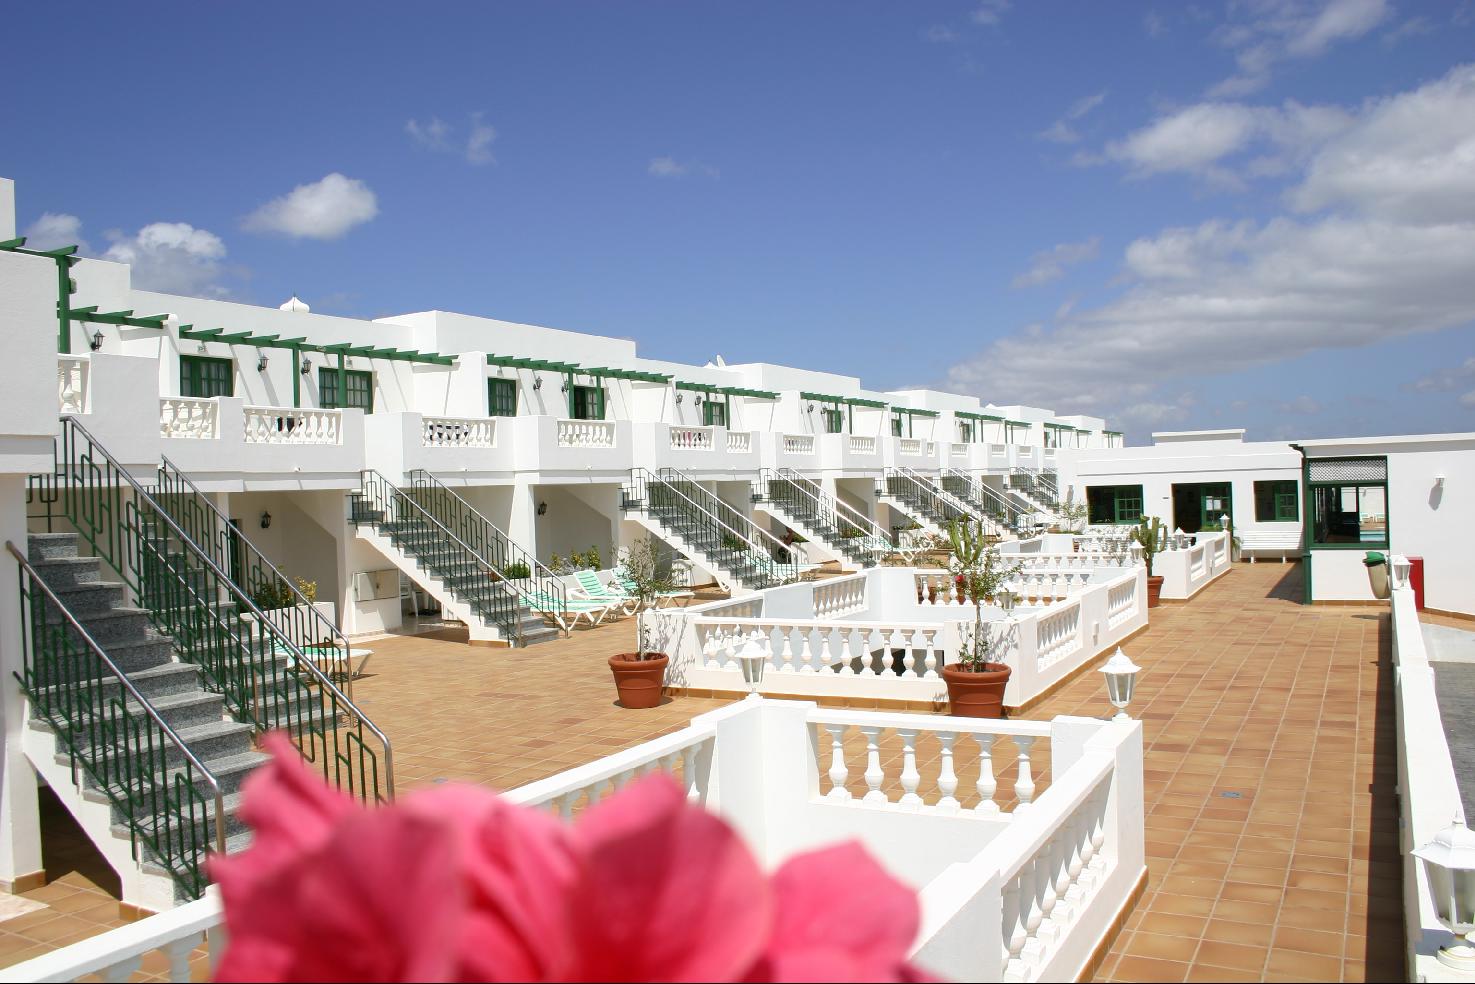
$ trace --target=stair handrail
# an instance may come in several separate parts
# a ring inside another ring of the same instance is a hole
[[[121,463],[73,416],[62,416],[60,420],[62,433],[59,440],[64,444],[71,443],[70,431],[74,430],[88,441],[88,454],[96,453],[134,495],[136,501],[146,504],[175,535],[187,553],[191,552],[248,613],[254,615],[264,635],[271,635],[274,646],[280,646],[296,670],[312,678],[330,705],[321,716],[325,727],[330,727],[336,740],[339,715],[346,713],[357,728],[369,731],[378,739],[383,751],[384,799],[394,799],[393,754],[390,739],[326,674],[277,628],[204,549],[195,543]],[[195,600],[197,610],[209,612],[228,638],[239,638],[206,600],[199,597],[187,580],[166,559],[163,566],[177,577],[186,594]],[[234,705],[249,718],[258,717],[261,704],[253,672],[250,695],[238,695]],[[373,780],[372,796],[380,799],[378,775],[371,777],[360,760],[359,770],[362,780],[356,793],[365,800],[369,795],[368,783]],[[335,746],[331,751],[338,764],[349,766],[349,790],[353,792],[353,772],[351,747],[341,751]],[[285,727],[296,747],[308,758],[303,747],[302,722],[298,720],[296,728]],[[360,734],[348,734],[346,741],[359,747],[358,756],[374,756]],[[330,750],[325,747],[322,768],[325,779],[331,782],[327,754]],[[227,681],[215,679],[216,686],[229,695],[231,688]],[[105,561],[126,577],[115,560],[105,557]],[[208,679],[213,677],[208,666],[196,663]],[[49,477],[56,481],[60,476],[54,470]],[[97,466],[89,460],[86,467],[96,470]],[[54,442],[54,458],[60,450]],[[251,645],[243,640],[242,644],[249,651]],[[267,726],[275,727],[278,722],[272,721]],[[147,540],[140,529],[140,540]],[[95,550],[97,543],[88,537]],[[120,529],[124,520],[118,519]]]
[[[388,490],[389,499],[406,502],[413,511],[443,534],[452,542],[459,547],[487,572],[496,573],[503,583],[507,583],[501,572],[480,553],[428,512],[403,489],[389,481],[386,476],[374,469],[364,469],[361,473],[361,487],[366,490],[373,484],[381,485]],[[512,605],[504,624],[509,626],[517,642],[521,644],[523,639],[516,605]]]
[[[166,456],[161,455],[161,464],[158,469],[162,496],[179,494],[163,488],[165,482],[176,481],[183,484],[217,521],[214,533],[216,537],[228,537],[233,533],[255,556],[256,562],[274,574],[278,584],[284,585],[300,603],[294,607],[304,610],[305,618],[320,625],[320,630],[329,641],[328,645],[339,655],[334,657],[333,664],[345,667],[343,689],[350,700],[353,695],[352,665],[350,654],[351,647],[344,633],[330,621],[305,597],[301,591],[246,535],[243,530],[231,524],[224,512],[180,469]],[[216,542],[223,558],[228,548],[226,542]],[[320,647],[322,642],[310,644]]]
[[[30,584],[40,588],[83,644],[119,682],[168,741],[174,746],[210,789],[209,794],[214,802],[214,842],[216,851],[225,854],[227,841],[223,786],[211,770],[200,760],[148,699],[99,644],[11,541],[7,540],[5,546],[23,572],[22,593],[26,598],[25,584]],[[74,767],[79,764],[112,800],[111,784],[76,750],[70,728],[58,728],[55,732],[59,741],[66,743]],[[171,861],[170,852],[131,821],[129,826],[132,836],[144,838],[168,867]],[[196,884],[183,886],[198,898],[206,884],[199,873],[198,856],[181,859],[193,873]],[[22,669],[27,669],[25,658],[32,656],[32,647],[25,643],[34,636],[35,609],[32,601],[32,618],[30,631],[22,611],[21,630],[24,655]],[[183,783],[194,792],[194,779],[186,776]],[[19,671],[14,674],[25,690],[27,682]],[[131,714],[124,703],[119,709],[125,717]],[[116,805],[132,821],[131,810]],[[31,698],[34,706],[39,695],[32,693]],[[184,883],[170,867],[171,876]],[[54,724],[48,712],[41,711]]]
[[[991,487],[966,473],[953,469],[942,469],[941,479],[955,478],[964,482],[971,493],[978,494],[980,503],[985,504],[990,501],[1005,510],[1005,526],[1016,527],[1022,512],[1017,505],[1011,503]]]
[[[836,513],[838,518],[878,539],[895,551],[896,545],[892,539],[876,522],[835,496],[831,496],[810,479],[787,467],[781,467],[774,471],[776,478],[789,483],[817,504]],[[769,468],[761,471],[768,472]]]
[[[687,474],[677,469],[666,467],[657,471],[657,480],[669,484],[673,480],[688,484],[730,511],[755,531],[760,538],[765,538],[782,551],[790,558],[790,563],[797,565],[796,551],[794,546],[783,542],[768,531],[764,530],[750,519],[741,515],[735,508],[721,500],[703,487]],[[726,528],[736,533],[729,525],[719,518],[713,510],[702,505],[678,490],[681,495]],[[756,542],[750,537],[737,534],[755,550],[760,548],[761,539]],[[667,474],[675,478],[667,479]]]
[[[468,522],[473,516],[486,529],[505,542],[513,559],[526,564],[535,575],[526,579],[537,581],[541,592],[546,596],[555,598],[566,608],[567,587],[560,577],[488,519],[468,501],[424,468],[417,468],[405,473],[411,482],[412,489],[417,488],[419,477],[428,481],[425,487],[445,493],[465,507]],[[527,597],[529,591],[518,583],[518,579],[511,579],[488,560],[494,570],[522,597]],[[521,631],[519,627],[518,635],[521,642]],[[522,555],[512,554],[513,549]]]
[[[887,471],[893,472],[920,487],[921,491],[957,511],[964,517],[977,518],[974,509],[924,476],[905,466],[898,466]],[[883,479],[889,475],[883,475]]]

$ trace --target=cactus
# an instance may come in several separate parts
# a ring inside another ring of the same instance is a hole
[[[1137,526],[1131,533],[1131,539],[1140,546],[1148,576],[1153,577],[1153,565],[1155,554],[1165,549],[1167,529],[1158,517],[1143,516]]]

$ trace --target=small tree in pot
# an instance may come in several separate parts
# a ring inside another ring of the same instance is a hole
[[[965,599],[971,600],[975,609],[974,624],[965,634],[958,661],[944,666],[940,672],[948,688],[951,713],[956,716],[1002,717],[1004,690],[1011,672],[1006,664],[990,660],[992,643],[982,615],[983,602],[999,595],[1005,583],[1022,572],[1022,564],[1006,565],[997,547],[986,543],[982,523],[970,524],[956,521],[948,528],[953,556],[948,567]]]
[[[659,705],[668,655],[652,649],[648,633],[647,611],[655,605],[660,593],[674,589],[674,584],[668,573],[662,573],[658,548],[654,538],[646,536],[620,551],[620,569],[636,605],[637,652],[613,655],[608,661],[616,682],[620,703],[627,708],[651,708]]]
[[[1158,607],[1164,577],[1154,575],[1154,561],[1156,554],[1167,548],[1167,529],[1158,517],[1143,516],[1138,524],[1131,532],[1131,540],[1139,546],[1146,568],[1147,576],[1148,608]]]

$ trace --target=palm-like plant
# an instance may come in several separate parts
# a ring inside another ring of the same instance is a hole
[[[650,652],[645,622],[646,610],[653,606],[661,593],[674,589],[674,583],[669,574],[661,571],[659,550],[653,537],[648,536],[635,541],[620,551],[620,569],[629,586],[628,590],[637,602],[636,618],[637,630],[637,659],[644,660]]]

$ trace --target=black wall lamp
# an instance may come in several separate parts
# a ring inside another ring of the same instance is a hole
[[[102,332],[98,330],[93,335],[90,341],[90,347],[92,351],[96,351],[100,350],[103,344],[104,337]]]
[[[264,510],[260,517],[260,527],[267,530],[270,526],[273,518],[269,512]]]
[[[536,513],[538,516],[542,516],[546,514],[548,509],[548,505],[545,500],[537,505]]]

